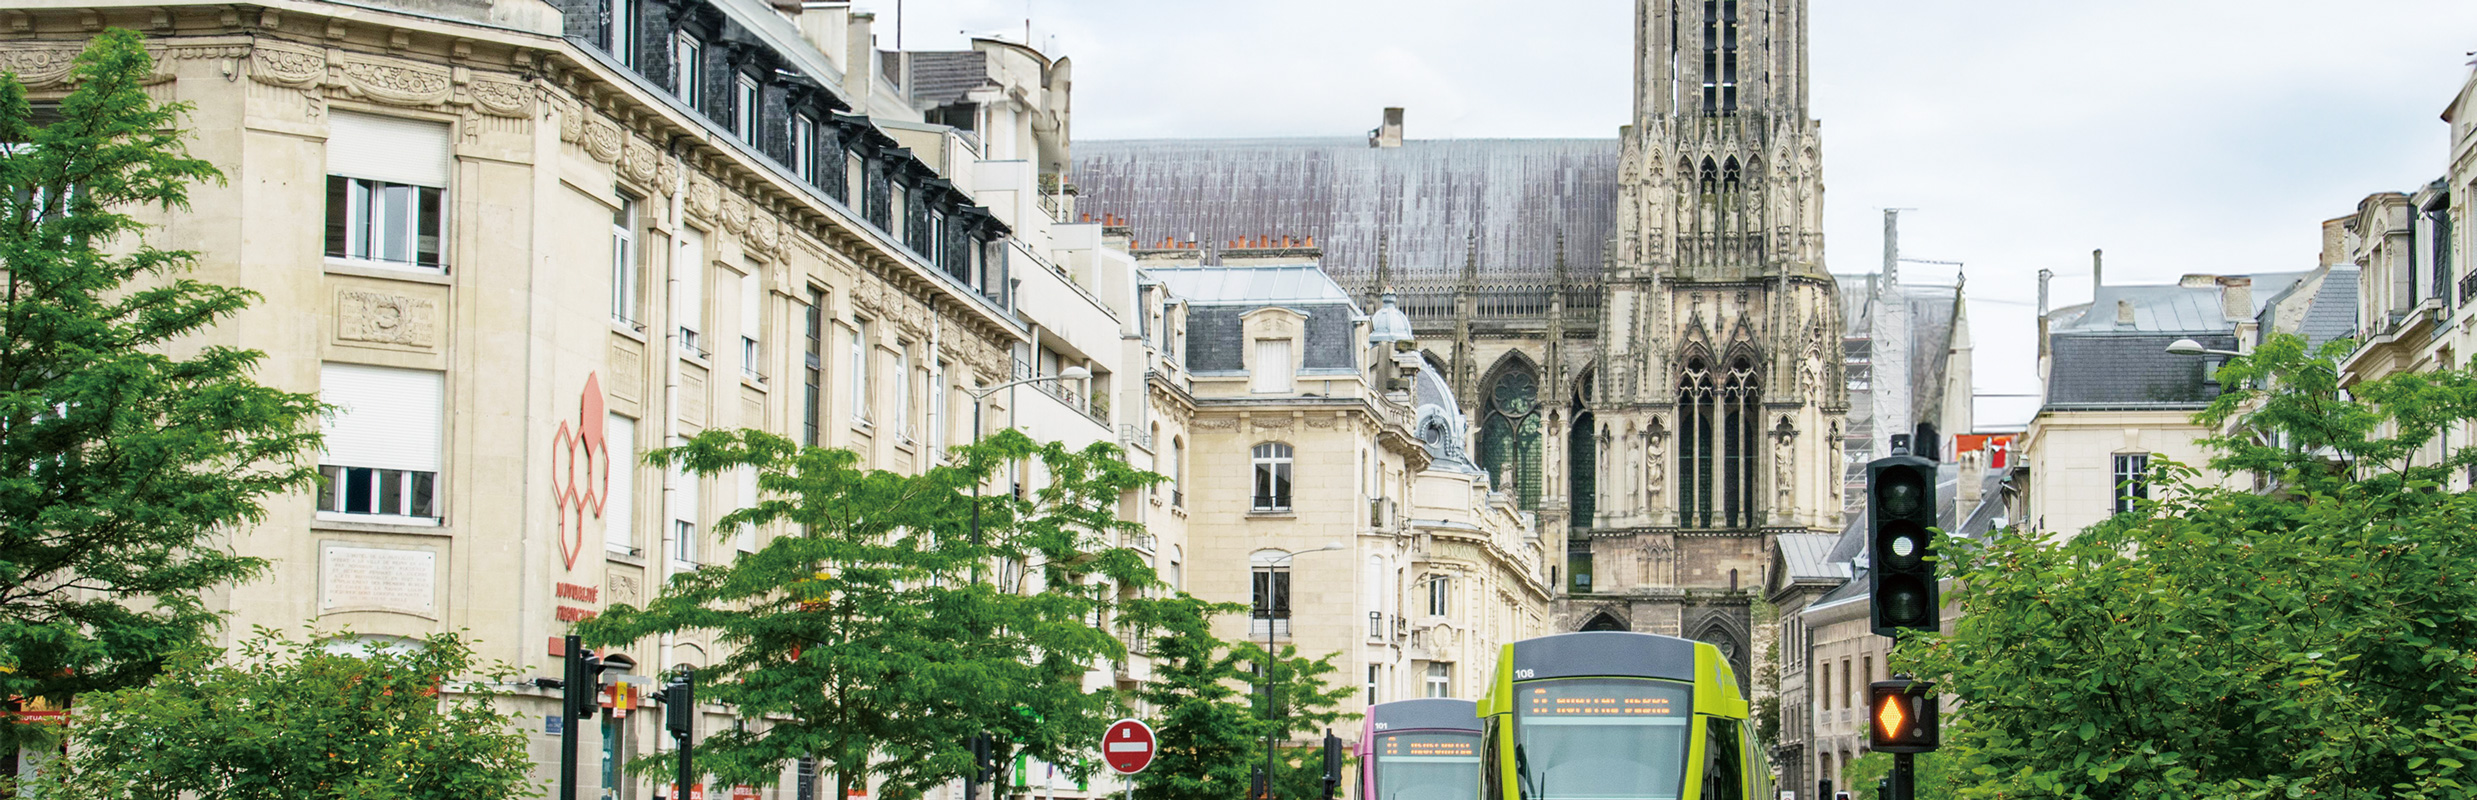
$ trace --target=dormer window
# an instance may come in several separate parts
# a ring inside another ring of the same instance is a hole
[[[1253,362],[1249,367],[1252,378],[1251,390],[1258,393],[1287,393],[1293,390],[1294,365],[1293,356],[1293,340],[1286,338],[1273,339],[1259,339],[1254,342]]]
[[[755,79],[743,74],[737,77],[735,97],[733,132],[744,142],[754,145],[758,139],[758,126],[760,87]]]

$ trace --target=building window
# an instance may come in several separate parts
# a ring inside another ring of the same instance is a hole
[[[602,519],[604,523],[606,551],[631,555],[636,554],[633,523],[635,476],[639,457],[636,440],[636,420],[611,413],[607,418],[605,438],[610,451],[607,487],[604,491]]]
[[[322,367],[320,400],[340,409],[323,423],[324,452],[320,461],[317,510],[329,514],[371,517],[413,524],[438,524],[443,408],[443,373],[351,364],[327,364]]]
[[[745,75],[739,75],[736,84],[733,132],[743,141],[753,145],[757,143],[759,131],[758,123],[760,90],[757,80]]]
[[[607,26],[604,32],[607,42],[606,51],[619,63],[632,67],[636,66],[636,9],[634,0],[609,0]]]
[[[444,197],[453,161],[446,124],[339,111],[332,113],[327,151],[325,254],[329,257],[393,266],[443,270]]]
[[[909,246],[910,242],[906,235],[906,224],[909,214],[910,191],[907,186],[898,183],[890,185],[889,198],[890,209],[883,228],[897,241]]]
[[[766,380],[762,367],[763,353],[760,336],[762,324],[763,277],[759,267],[750,264],[750,271],[739,278],[741,314],[739,325],[742,332],[740,339],[740,356],[742,373],[746,377],[762,383]]]
[[[679,239],[678,252],[671,271],[672,314],[676,321],[678,347],[684,352],[702,355],[701,336],[705,281],[708,271],[705,267],[704,232],[692,228],[684,228]]]
[[[1169,458],[1172,470],[1170,485],[1171,506],[1183,508],[1184,457],[1183,437],[1174,436],[1171,440]]]
[[[822,344],[825,298],[822,292],[813,289],[808,292],[808,301],[805,311],[805,332],[803,416],[803,443],[807,446],[818,446],[822,398],[822,375],[823,369]]]
[[[846,152],[844,156],[845,162],[845,194],[842,199],[846,206],[856,210],[866,206],[866,177],[865,164],[861,155],[856,152]]]
[[[682,31],[675,35],[672,48],[673,80],[671,88],[675,96],[684,104],[693,109],[703,111],[703,43],[692,34]]]
[[[1839,686],[1841,706],[1845,708],[1854,707],[1851,702],[1853,697],[1852,690],[1853,685],[1851,663],[1849,659],[1843,659],[1840,664],[1840,673],[1841,681]]]
[[[1449,608],[1449,597],[1451,578],[1444,576],[1433,576],[1428,581],[1428,614],[1432,616],[1447,616]]]
[[[1479,440],[1480,464],[1493,482],[1495,490],[1511,496],[1520,508],[1536,510],[1539,506],[1542,490],[1543,460],[1543,423],[1538,401],[1538,381],[1526,366],[1503,371],[1483,393],[1487,406],[1480,423]]]
[[[1366,666],[1365,703],[1369,705],[1374,705],[1381,702],[1379,688],[1381,672],[1381,667],[1377,665]]]
[[[1293,500],[1291,496],[1293,449],[1289,444],[1267,442],[1253,447],[1252,457],[1254,480],[1252,510],[1260,512],[1289,511]]]
[[[2114,463],[2114,495],[2113,513],[2128,513],[2136,510],[2136,500],[2148,499],[2147,480],[2148,454],[2118,454],[2113,457]]]
[[[891,374],[895,394],[893,409],[894,417],[892,423],[899,440],[908,443],[915,438],[910,424],[913,417],[912,392],[913,377],[909,365],[910,342],[899,340],[896,347],[894,368]]]
[[[1286,565],[1275,563],[1274,559],[1284,558],[1285,553],[1269,556],[1259,553],[1253,571],[1251,603],[1252,634],[1283,636],[1289,634],[1291,576]]]
[[[818,172],[814,147],[816,136],[816,124],[807,114],[794,114],[791,119],[789,133],[789,150],[792,162],[791,167],[802,182],[813,185],[818,182]]]
[[[699,521],[701,517],[701,477],[676,465],[671,474],[672,491],[669,499],[672,534],[670,557],[677,566],[690,569],[696,566],[699,553]],[[684,444],[686,439],[679,439],[674,444]]]
[[[869,369],[869,354],[868,350],[869,324],[866,320],[859,320],[850,335],[849,357],[851,361],[850,374],[852,417],[855,422],[867,422],[870,417],[870,398],[868,389]]]
[[[926,390],[927,439],[932,463],[942,460],[946,443],[947,407],[950,397],[946,386],[947,362],[941,360],[935,362],[934,368],[929,375]]]
[[[1295,368],[1292,356],[1292,339],[1260,339],[1255,342],[1254,353],[1254,363],[1250,365],[1252,378],[1252,391],[1260,393],[1287,393],[1292,391]]]
[[[1742,528],[1756,524],[1755,486],[1761,398],[1750,356],[1736,355],[1725,375],[1714,375],[1703,357],[1691,357],[1680,379],[1678,465],[1681,525],[1698,528]]]
[[[1432,698],[1442,698],[1451,697],[1451,663],[1433,662],[1428,665],[1425,679],[1426,687],[1426,696]]]
[[[612,318],[617,322],[634,327],[637,321],[640,284],[635,231],[636,199],[623,194],[614,213],[611,233],[612,253]]]

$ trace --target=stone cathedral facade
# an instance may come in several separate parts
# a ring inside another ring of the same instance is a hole
[[[1471,423],[1477,460],[1501,492],[1534,515],[1543,550],[1566,555],[1544,569],[1555,577],[1559,628],[1632,630],[1693,637],[1719,644],[1753,674],[1751,606],[1778,533],[1837,533],[1843,528],[1841,428],[1847,407],[1839,294],[1824,264],[1819,124],[1808,117],[1805,0],[1638,0],[1634,113],[1615,140],[1406,140],[1400,110],[1364,138],[1078,142],[1073,175],[1082,208],[1134,238],[1140,248],[1261,251],[1284,248],[1319,264],[1374,312],[1384,291],[1394,292],[1429,362],[1441,366]]]

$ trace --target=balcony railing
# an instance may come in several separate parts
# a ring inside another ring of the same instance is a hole
[[[2477,297],[2477,271],[2461,278],[2459,282],[2458,301],[2463,305],[2470,303],[2473,297]]]

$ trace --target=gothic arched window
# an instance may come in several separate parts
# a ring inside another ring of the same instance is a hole
[[[1714,194],[1717,189],[1717,167],[1711,159],[1707,158],[1702,162],[1699,172],[1700,192],[1706,195]]]
[[[1702,92],[1702,107],[1705,115],[1729,115],[1736,111],[1739,53],[1738,0],[1704,0]]]
[[[1722,185],[1724,193],[1735,194],[1740,190],[1742,179],[1742,169],[1736,158],[1732,157],[1726,161],[1722,171]]]
[[[1540,415],[1537,380],[1527,368],[1506,369],[1485,391],[1485,406],[1480,433],[1481,466],[1498,482],[1497,489],[1514,496],[1520,508],[1534,510],[1538,509],[1542,483],[1542,447],[1543,425]]]
[[[1755,482],[1761,413],[1759,384],[1751,355],[1734,354],[1726,370],[1716,372],[1704,356],[1690,357],[1679,383],[1678,470],[1681,526],[1691,528],[1745,528],[1756,524]]]
[[[1587,375],[1578,385],[1569,416],[1571,422],[1567,454],[1569,462],[1567,476],[1569,494],[1570,528],[1592,528],[1596,510],[1597,488],[1597,467],[1600,448],[1595,439],[1595,418],[1586,405],[1591,389],[1591,378]]]

